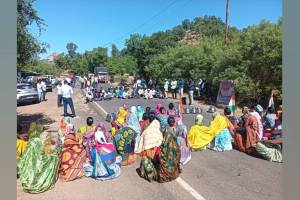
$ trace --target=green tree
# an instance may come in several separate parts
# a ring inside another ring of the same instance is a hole
[[[111,56],[114,57],[121,55],[120,54],[120,53],[116,45],[114,44],[112,44]]]
[[[41,42],[30,33],[28,27],[35,23],[37,27],[40,35],[46,25],[43,20],[37,15],[37,11],[33,8],[33,4],[36,0],[17,0],[17,69],[20,70],[22,69],[41,53],[45,53],[49,45]]]

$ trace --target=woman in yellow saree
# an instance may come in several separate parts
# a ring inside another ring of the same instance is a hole
[[[228,121],[225,117],[224,117],[215,113],[214,118],[209,127],[203,125],[203,117],[201,114],[197,115],[195,122],[195,125],[192,126],[189,132],[188,137],[189,144],[193,151],[194,150],[203,150],[207,148],[207,147],[212,141],[221,131],[229,126]]]
[[[117,119],[111,123],[112,127],[111,133],[112,131],[112,136],[114,136],[116,134],[117,130],[123,127],[123,126],[126,122],[126,117],[128,113],[128,109],[126,105],[125,105],[121,107],[120,106]]]

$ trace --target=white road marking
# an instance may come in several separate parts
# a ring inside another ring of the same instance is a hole
[[[197,200],[204,200],[206,199],[195,190],[187,183],[181,178],[179,176],[176,180],[177,184],[178,182],[180,186],[188,192]],[[103,112],[104,112],[106,116],[108,114],[105,110],[105,109],[100,106],[97,102],[94,102],[97,107]]]
[[[96,102],[94,102],[97,107],[103,112],[104,112],[105,115],[109,114]]]
[[[176,180],[182,188],[183,188],[188,192],[197,200],[205,200],[205,198],[192,188],[189,184],[185,182],[182,178],[178,177]]]

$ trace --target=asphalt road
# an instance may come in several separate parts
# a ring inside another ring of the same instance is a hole
[[[131,177],[131,181],[135,180],[134,184],[138,183],[138,190],[148,199],[201,199],[197,194],[200,194],[204,199],[229,200],[237,200],[241,199],[248,200],[267,199],[269,200],[282,199],[282,164],[269,162],[262,159],[253,157],[235,150],[227,152],[216,152],[209,150],[198,152],[193,152],[191,161],[184,167],[183,172],[179,178],[185,182],[183,185],[179,180],[165,184],[149,183],[145,181],[140,181],[134,168],[139,166],[139,162],[136,163],[136,167],[130,166],[125,168],[126,172]],[[101,101],[89,104],[100,113],[107,112],[118,112],[119,107],[125,103],[130,106],[135,105],[141,105],[145,108],[147,106],[154,108],[158,102],[163,101],[158,99],[149,100],[141,99],[115,99],[108,101]],[[189,129],[194,123],[195,115],[189,114],[184,116],[184,122]],[[211,119],[211,114],[206,112],[207,106],[203,106],[202,113],[205,119],[204,122],[207,126]],[[166,108],[169,102],[173,102],[173,100],[163,100]],[[189,189],[194,191],[189,193]],[[124,195],[126,198],[131,196]],[[197,195],[192,196],[192,193]]]
[[[17,181],[17,189],[18,199],[23,200],[35,200],[39,199],[48,200],[100,200],[98,199],[111,200],[127,199],[134,200],[152,200],[156,199],[181,200],[241,200],[277,200],[282,199],[282,164],[269,162],[261,159],[252,157],[240,152],[234,150],[222,153],[207,150],[200,152],[192,152],[192,160],[184,166],[183,171],[179,178],[169,183],[150,183],[139,177],[136,171],[140,164],[139,160],[132,165],[122,167],[120,177],[112,180],[104,181],[100,181],[85,177],[66,183],[58,180],[53,189],[41,194],[29,194],[21,191],[22,188],[19,181]],[[84,123],[87,116],[93,116],[96,123],[100,121],[104,122],[104,118],[101,114],[103,109],[107,112],[114,112],[124,103],[130,105],[155,106],[158,100],[115,100],[98,102],[99,106],[94,103],[84,104],[79,90],[75,88],[74,102],[76,111],[79,117],[71,121],[77,128]],[[63,109],[54,109],[51,113],[47,107],[56,106],[56,92],[47,94],[49,99],[45,105],[34,105],[27,109],[44,109],[51,116],[56,113],[55,118],[59,119]],[[188,127],[193,124],[195,115],[185,115],[184,121]],[[203,111],[206,125],[210,120],[209,115]]]

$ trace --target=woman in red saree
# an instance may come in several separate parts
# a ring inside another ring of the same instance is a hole
[[[243,115],[241,123],[241,126],[235,130],[234,138],[234,142],[237,149],[241,151],[246,153],[251,154],[255,152],[256,144],[259,139],[259,135],[258,124],[257,119],[253,116],[249,114],[249,110],[246,106],[243,109]]]
[[[87,157],[86,151],[85,150],[83,146],[79,143],[78,138],[76,138],[74,126],[70,123],[67,127],[66,133],[67,133],[64,140],[64,147],[61,152],[60,155],[60,159],[61,163],[60,170],[59,169],[60,176],[59,176],[62,181],[71,181],[84,176],[83,165]]]

